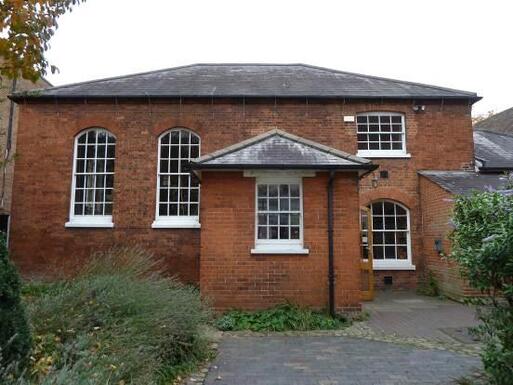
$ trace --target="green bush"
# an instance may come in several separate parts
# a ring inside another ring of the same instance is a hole
[[[150,255],[139,248],[117,248],[95,255],[92,260],[75,278],[39,288],[33,284],[25,291],[29,297],[29,310],[35,333],[34,363],[31,368],[32,378],[26,379],[27,383],[44,384],[85,384],[89,385],[118,384],[167,384],[175,377],[208,356],[208,344],[202,332],[202,325],[210,320],[209,310],[202,303],[197,289],[179,283],[162,275],[158,270],[159,263]]]
[[[240,330],[261,331],[281,331],[298,330],[296,331],[338,329],[348,325],[348,321],[342,317],[333,318],[326,314],[299,307],[291,304],[284,304],[271,309],[253,312],[248,312],[235,310],[227,313],[218,318],[215,323],[218,329],[225,331],[236,331]]]
[[[21,301],[20,291],[21,285],[20,279],[16,269],[9,259],[6,244],[5,236],[0,232],[0,368],[5,368],[12,365],[16,361],[21,367],[25,364],[32,344],[30,330],[24,307]]]
[[[498,385],[513,384],[513,197],[496,192],[486,192],[458,198],[455,205],[454,218],[455,230],[452,235],[453,247],[452,257],[458,262],[463,275],[472,287],[480,290],[486,296],[473,300],[479,305],[478,314],[482,323],[477,329],[485,344],[482,354],[484,368],[492,383]]]

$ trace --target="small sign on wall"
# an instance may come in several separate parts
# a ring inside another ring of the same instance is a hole
[[[351,115],[345,115],[343,119],[344,122],[347,123],[351,123],[355,121],[355,117]]]

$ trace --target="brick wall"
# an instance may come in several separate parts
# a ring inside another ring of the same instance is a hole
[[[255,178],[244,177],[241,172],[204,172],[202,176],[202,215],[200,286],[203,295],[212,298],[215,309],[222,310],[233,308],[250,309],[263,308],[282,303],[286,300],[303,305],[319,308],[328,308],[328,299],[327,177],[327,173],[318,173],[316,177],[303,177],[304,244],[309,250],[309,255],[253,255],[249,252],[255,245]],[[339,174],[334,183],[334,254],[336,278],[336,307],[340,310],[359,309],[360,295],[359,253],[358,244],[359,240],[357,174]]]
[[[83,259],[93,250],[117,243],[134,242],[141,243],[168,261],[170,273],[179,275],[187,281],[198,281],[200,230],[150,229],[155,213],[157,141],[159,134],[172,127],[186,127],[198,133],[202,140],[202,155],[276,128],[352,153],[356,153],[356,124],[343,122],[343,116],[366,111],[392,111],[406,113],[407,149],[412,155],[411,159],[377,160],[381,167],[389,171],[390,179],[377,181],[376,187],[370,182],[376,173],[365,178],[361,185],[360,204],[366,204],[379,197],[397,200],[410,208],[412,216],[413,259],[419,270],[423,262],[419,258],[422,248],[417,169],[459,169],[463,164],[472,162],[473,154],[470,108],[466,102],[426,102],[426,113],[413,114],[411,101],[385,102],[276,100],[201,100],[186,99],[165,101],[94,101],[37,103],[21,103],[14,195],[11,247],[14,258],[25,274],[40,274],[47,271],[61,271]],[[63,224],[68,220],[74,138],[81,130],[93,126],[105,127],[117,135],[115,190],[113,218],[115,229],[66,229]],[[392,272],[405,278],[398,279],[413,286],[418,272]]]
[[[435,248],[435,240],[442,240],[443,250],[445,254],[450,254],[451,246],[448,236],[452,230],[450,222],[454,205],[453,201],[454,197],[451,193],[434,183],[425,177],[420,176],[420,192],[422,212],[422,228],[424,241],[422,254],[425,262],[425,270],[426,276],[431,272],[436,282],[444,295],[457,299],[469,295],[477,295],[478,293],[469,288],[460,275],[457,264],[438,254]]]

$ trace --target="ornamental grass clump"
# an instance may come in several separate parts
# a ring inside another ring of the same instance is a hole
[[[18,367],[25,365],[29,354],[32,342],[29,326],[24,306],[21,301],[21,281],[15,267],[9,259],[6,244],[6,240],[4,234],[0,232],[0,376],[7,371],[7,367],[11,368],[16,365]]]
[[[166,384],[180,374],[206,358],[209,351],[207,342],[201,328],[210,318],[210,311],[201,301],[197,289],[179,283],[173,279],[165,277],[159,270],[159,262],[141,248],[119,247],[96,255],[76,277],[65,282],[45,285],[43,289],[28,289],[30,315],[35,333],[35,345],[32,357],[33,363],[26,383],[41,384],[150,384]]]
[[[476,330],[484,342],[482,357],[484,368],[492,384],[501,385],[513,384],[513,196],[507,192],[484,192],[465,197],[460,197],[456,200],[454,212],[455,229],[452,235],[453,246],[452,257],[458,262],[463,276],[473,288],[480,290],[484,297],[472,300],[478,307],[478,315],[482,323]]]

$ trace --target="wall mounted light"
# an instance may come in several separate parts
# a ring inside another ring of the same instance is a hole
[[[443,250],[443,244],[442,239],[435,239],[434,244],[435,251],[440,255],[442,255],[444,251]]]
[[[425,110],[425,105],[423,105],[417,104],[412,107],[412,108],[414,112],[424,112]]]

